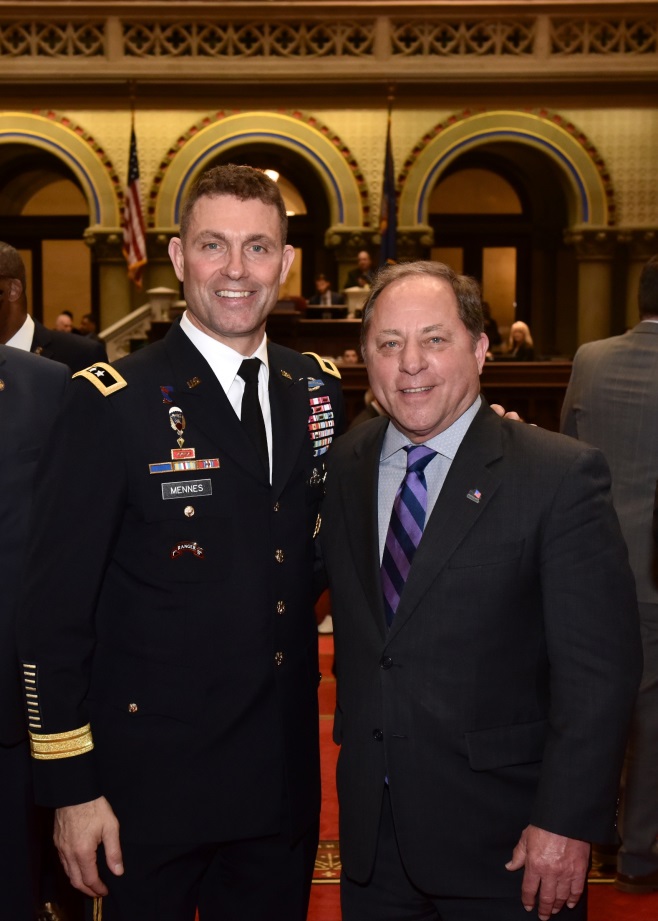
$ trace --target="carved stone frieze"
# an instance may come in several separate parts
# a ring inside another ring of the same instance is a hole
[[[619,229],[606,227],[604,228],[588,228],[570,229],[564,232],[564,240],[566,244],[575,248],[577,258],[582,261],[610,261],[618,244]]]

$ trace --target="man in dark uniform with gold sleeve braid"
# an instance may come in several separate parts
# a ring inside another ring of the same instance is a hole
[[[38,871],[38,824],[33,799],[29,752],[14,634],[14,618],[23,578],[24,555],[28,537],[28,511],[32,496],[37,463],[49,433],[58,423],[58,415],[70,378],[70,372],[61,364],[41,359],[17,349],[0,344],[0,422],[3,430],[0,439],[0,584],[3,588],[0,603],[0,779],[0,815],[3,819],[0,840],[0,896],[3,916],[14,921],[33,921],[37,908]],[[0,313],[10,280],[0,273]]]
[[[68,406],[39,476],[31,564],[34,576],[24,602],[18,635],[26,685],[37,690],[38,706],[30,709],[30,732],[38,801],[57,808],[55,842],[73,884],[94,899],[93,911],[107,921],[193,921],[197,905],[201,920],[221,917],[224,921],[305,920],[318,833],[319,797],[317,632],[313,611],[313,539],[319,527],[325,453],[343,419],[339,375],[332,363],[266,342],[265,324],[294,256],[286,243],[286,210],[276,185],[251,167],[224,166],[209,170],[194,182],[182,211],[180,237],[170,241],[170,254],[189,309],[165,339],[115,364],[94,366],[75,376]],[[81,576],[63,585],[59,575],[74,557]]]

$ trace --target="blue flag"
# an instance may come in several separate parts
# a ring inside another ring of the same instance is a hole
[[[395,172],[391,140],[391,114],[389,109],[387,129],[386,149],[381,203],[380,210],[380,227],[381,239],[380,262],[381,266],[397,261],[397,215],[395,177]]]

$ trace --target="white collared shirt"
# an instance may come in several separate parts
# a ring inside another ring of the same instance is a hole
[[[407,465],[407,455],[403,448],[410,443],[409,439],[390,422],[385,433],[380,455],[378,487],[378,523],[380,558],[382,558],[396,492],[406,473]],[[479,394],[474,402],[449,428],[423,443],[437,453],[424,469],[427,487],[427,521],[430,516],[455,456],[465,435],[481,405],[481,398]]]
[[[269,366],[267,348],[267,339],[265,335],[255,352],[249,356],[245,356],[201,331],[190,321],[186,311],[181,318],[180,327],[203,356],[211,367],[237,415],[240,419],[242,400],[246,382],[237,374],[245,357],[255,357],[261,360],[258,381],[258,392],[265,425],[270,465],[270,481],[272,473],[272,425],[268,390],[269,384]]]
[[[34,321],[28,313],[22,327],[7,341],[6,345],[29,352],[31,348],[34,336],[35,326]]]

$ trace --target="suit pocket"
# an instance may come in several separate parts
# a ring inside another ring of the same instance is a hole
[[[94,705],[108,708],[116,714],[120,714],[134,726],[148,717],[164,717],[186,723],[193,723],[201,711],[199,681],[197,669],[128,655],[112,648],[101,647],[96,654],[89,698]]]
[[[470,766],[474,771],[486,771],[498,768],[542,761],[548,725],[546,720],[539,721],[467,732],[465,736]]]

